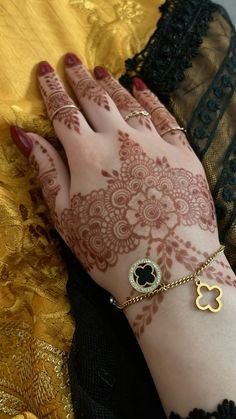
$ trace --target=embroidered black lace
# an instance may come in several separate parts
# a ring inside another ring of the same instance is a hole
[[[233,401],[229,401],[226,399],[220,404],[219,404],[216,411],[211,413],[205,411],[201,409],[195,409],[191,411],[186,419],[235,419],[236,417],[236,407],[234,402]],[[181,418],[178,414],[172,413],[171,412],[170,419],[181,419]]]
[[[134,74],[138,75],[143,78],[151,90],[158,95],[161,100],[166,103],[170,94],[178,87],[180,82],[184,79],[184,73],[187,68],[191,66],[191,59],[197,55],[199,46],[207,32],[212,16],[213,12],[217,10],[217,5],[208,0],[167,0],[161,8],[162,16],[155,31],[146,46],[142,51],[126,61],[126,74],[121,77],[120,81],[126,88],[130,88],[131,78]]]

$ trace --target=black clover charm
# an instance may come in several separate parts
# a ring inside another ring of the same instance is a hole
[[[139,286],[145,286],[143,287],[150,286],[154,283],[155,279],[154,268],[148,264],[147,263],[145,264],[139,264],[134,273],[135,278],[136,276],[136,281]]]
[[[154,291],[158,286],[161,280],[161,272],[160,268],[156,263],[149,259],[141,259],[134,263],[131,267],[129,273],[129,281],[133,288],[138,291],[142,293],[148,293]]]

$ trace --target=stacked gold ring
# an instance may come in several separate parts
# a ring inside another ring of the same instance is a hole
[[[170,128],[160,135],[164,136],[164,135],[173,131],[181,131],[185,133],[186,134],[187,134],[187,130],[183,127],[181,127],[177,126],[177,127]]]
[[[58,91],[54,91],[52,94],[47,97],[47,111],[50,119],[52,122],[55,117],[61,110],[69,108],[73,108],[78,110],[78,108],[73,101],[64,90],[58,90]]]
[[[150,115],[147,111],[143,110],[135,110],[131,112],[126,115],[124,119],[126,120],[124,121],[128,121],[131,117],[136,117],[140,115],[146,116],[146,117]]]

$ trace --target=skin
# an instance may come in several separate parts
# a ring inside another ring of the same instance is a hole
[[[71,108],[58,112],[53,120],[54,128],[66,152],[69,171],[53,147],[44,139],[33,133],[27,134],[33,145],[28,157],[37,173],[56,228],[94,280],[121,302],[138,294],[128,282],[128,272],[131,265],[139,259],[147,257],[158,263],[162,271],[162,280],[168,284],[194,271],[220,246],[214,206],[203,167],[191,148],[184,133],[177,130],[164,134],[167,130],[178,127],[176,120],[142,82],[133,86],[133,97],[107,72],[97,81],[74,55],[69,64],[67,56],[65,69],[68,80],[77,98],[79,109]],[[210,285],[220,285],[223,291],[224,299],[222,310],[216,314],[198,310],[195,305],[196,287],[192,282],[128,307],[125,313],[142,350],[167,414],[173,410],[184,416],[195,407],[214,410],[217,404],[226,397],[236,399],[236,371],[232,368],[236,352],[235,300],[236,296],[235,277],[225,257],[222,253],[202,275],[204,282]],[[38,82],[50,117],[61,106],[74,104],[54,70],[49,68],[48,72],[39,71]],[[149,111],[150,116],[131,117],[126,123],[125,116],[136,109]],[[214,304],[215,298],[210,296],[209,304]]]

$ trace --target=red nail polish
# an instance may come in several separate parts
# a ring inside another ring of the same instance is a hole
[[[67,53],[65,57],[65,64],[67,67],[71,67],[76,66],[82,63],[80,59],[73,53]]]
[[[22,153],[24,155],[28,158],[33,148],[33,143],[30,137],[21,129],[15,126],[11,126],[10,129],[11,135],[14,142],[18,148]]]
[[[47,61],[43,61],[38,64],[38,76],[43,76],[54,71],[54,70],[51,66]]]
[[[97,80],[101,80],[103,79],[109,75],[108,71],[103,67],[99,66],[96,66],[94,69],[94,73],[95,77]]]
[[[132,79],[133,88],[134,86],[136,90],[141,91],[148,89],[148,88],[141,78],[140,78],[136,76]]]

